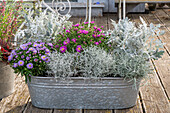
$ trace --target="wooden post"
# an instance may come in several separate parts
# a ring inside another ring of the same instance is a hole
[[[123,0],[123,19],[125,19],[126,15],[126,7],[125,4],[126,6],[125,0]]]
[[[118,8],[119,12],[118,10],[119,14],[119,19],[121,19],[121,0],[119,0],[119,10]]]
[[[92,13],[91,9],[92,10],[91,6],[92,8],[91,3],[92,5],[92,0],[89,0],[89,20],[88,27],[90,27],[91,17],[91,11]]]
[[[89,12],[89,0],[87,0],[86,7],[86,17],[84,22],[86,22],[88,20]]]

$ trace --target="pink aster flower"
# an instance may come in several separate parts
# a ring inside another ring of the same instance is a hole
[[[74,41],[72,42],[76,43],[76,38],[71,40]]]
[[[81,36],[78,36],[79,39]]]
[[[80,28],[84,28],[82,25]]]
[[[100,33],[99,35],[96,36],[99,37],[100,37]]]
[[[91,21],[91,24],[96,23],[93,21]]]
[[[98,28],[94,26],[93,28],[96,30]]]
[[[81,49],[81,45],[77,45],[76,50],[77,52],[81,52],[82,48]]]
[[[84,22],[84,24],[88,24],[88,22]]]
[[[101,43],[101,41],[98,42]]]
[[[103,31],[99,28],[96,29],[100,32]]]
[[[65,46],[61,46],[60,49],[61,53],[64,53],[67,49],[67,47]]]
[[[81,31],[85,34],[88,34],[89,32],[85,30]]]
[[[99,42],[95,42],[96,45],[99,45]]]
[[[66,30],[66,33],[70,33],[70,30]]]
[[[67,40],[66,39],[63,43],[64,45],[68,45],[70,43],[70,39],[68,37]]]
[[[96,38],[96,34],[91,35],[95,38]]]
[[[76,27],[77,27],[80,25],[78,24],[73,25]]]

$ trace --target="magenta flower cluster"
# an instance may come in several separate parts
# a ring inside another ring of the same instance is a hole
[[[73,27],[69,29],[64,31],[63,33],[59,33],[59,34],[56,39],[55,47],[59,52],[64,53],[67,51],[70,52],[82,52],[84,48],[92,45],[97,46],[104,48],[108,48],[108,45],[105,43],[108,39],[103,32],[103,26],[99,27],[98,27],[94,25],[94,21],[93,20],[90,24],[90,27],[88,27],[88,22],[85,22],[81,24],[76,24],[71,26]]]
[[[50,62],[50,60],[49,56],[53,48],[53,44],[51,43],[45,43],[41,41],[36,41],[38,42],[29,42],[25,44],[23,44],[18,48],[12,51],[10,56],[8,57],[8,61],[15,71],[15,73],[20,73],[26,76],[30,75],[35,76],[40,74],[45,71],[45,67],[46,63]]]

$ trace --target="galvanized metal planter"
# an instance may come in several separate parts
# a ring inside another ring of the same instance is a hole
[[[0,99],[1,99],[13,93],[14,91],[14,82],[15,74],[13,72],[12,68],[8,65],[2,62],[0,62]]]
[[[137,84],[136,90],[133,86],[133,82],[129,82],[120,78],[103,78],[99,79],[81,78],[74,78],[66,79],[64,80],[60,78],[46,77],[31,77],[31,82],[28,82],[28,85],[31,98],[32,102],[33,105],[40,108],[47,108],[68,109],[119,109],[128,108],[133,106],[136,104],[136,100],[138,92],[140,80]]]

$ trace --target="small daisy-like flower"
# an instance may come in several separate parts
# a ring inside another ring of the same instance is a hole
[[[101,43],[101,41],[98,42]]]
[[[38,59],[36,58],[35,57],[34,62],[38,62]]]
[[[13,66],[15,69],[18,65],[18,63],[14,63]]]
[[[27,61],[30,60],[30,57],[27,56],[26,59]]]
[[[19,60],[18,64],[19,66],[23,66],[24,65],[24,61],[23,60]]]
[[[49,56],[50,56],[50,53],[44,53]]]
[[[84,24],[88,24],[88,22],[84,22]]]
[[[45,61],[46,63],[50,62],[50,59],[47,57]]]
[[[58,48],[60,46],[57,45],[54,47]]]
[[[99,42],[95,42],[95,45],[99,45]]]
[[[80,24],[77,24],[73,26],[77,27],[80,26],[78,25]]]
[[[13,58],[13,56],[11,55],[9,56],[8,57],[8,61],[11,61]]]
[[[42,55],[41,58],[44,62],[46,59],[46,55]]]
[[[81,52],[82,48],[81,49],[81,45],[77,45],[76,50],[77,52]]]
[[[46,45],[53,46],[53,44],[51,43],[49,43]]]
[[[70,30],[66,30],[66,33],[70,33]]]
[[[92,24],[96,22],[92,21],[91,21]]]
[[[39,44],[35,43],[34,42],[33,47],[39,47]]]
[[[66,39],[63,43],[64,45],[68,45],[70,43],[70,39],[68,37],[67,40]]]
[[[76,43],[76,38],[71,40],[74,41],[72,42]]]
[[[79,39],[81,36],[78,36]]]
[[[48,53],[51,51],[49,49],[45,49],[45,52]]]
[[[97,37],[96,34],[91,35],[95,38]]]
[[[99,28],[96,29],[100,32],[103,31]]]
[[[85,34],[88,34],[89,32],[85,30],[81,31]]]
[[[98,28],[94,26],[93,28],[96,30]]]
[[[100,33],[99,35],[96,36],[99,37],[100,37]]]
[[[27,51],[26,54],[27,54],[31,51]]]
[[[31,48],[30,46],[29,51],[34,51],[36,49],[32,47]]]
[[[19,47],[23,50],[27,50],[28,48],[29,47],[25,44],[24,44]]]
[[[65,46],[61,46],[60,49],[61,53],[64,53],[67,49],[67,47]]]
[[[21,56],[22,60],[25,56],[23,55]]]
[[[29,63],[26,65],[28,69],[32,69],[33,68],[33,64],[31,63]]]

